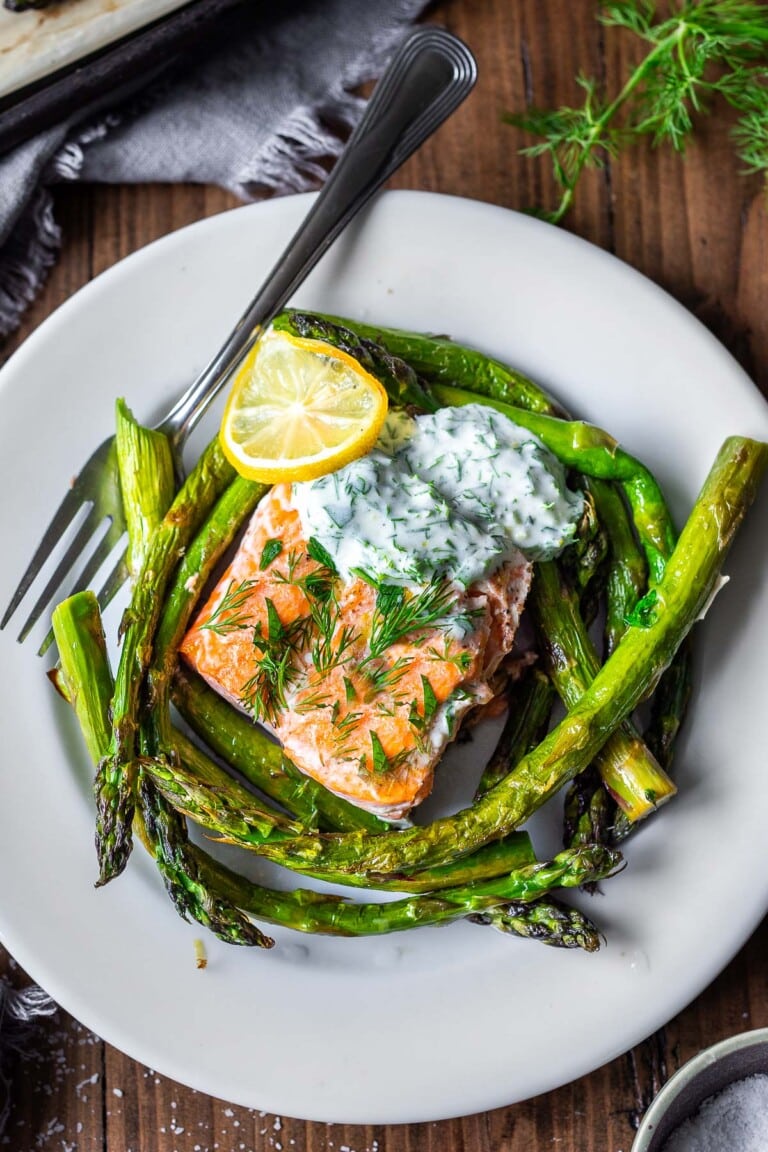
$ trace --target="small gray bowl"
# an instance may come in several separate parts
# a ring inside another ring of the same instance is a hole
[[[638,1130],[631,1152],[661,1152],[666,1141],[677,1127],[696,1112],[705,1099],[718,1093],[734,1082],[756,1074],[768,1074],[768,1027],[734,1036],[702,1051],[679,1069],[667,1082],[656,1097],[646,1113]]]

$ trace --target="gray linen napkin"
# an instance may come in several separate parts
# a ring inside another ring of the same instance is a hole
[[[0,337],[15,328],[57,254],[61,232],[54,218],[50,188],[55,182],[81,180],[116,183],[153,181],[217,183],[248,200],[261,194],[302,191],[318,185],[325,173],[320,161],[339,152],[341,134],[356,122],[365,103],[350,90],[375,77],[412,20],[426,7],[426,0],[283,0],[283,4],[259,6],[264,15],[253,36],[224,47],[143,97],[131,110],[119,110],[88,126],[57,125],[0,159]]]
[[[299,0],[284,3],[253,39],[224,48],[193,69],[143,96],[131,111],[119,110],[86,127],[61,124],[36,137],[0,160],[0,336],[12,331],[36,293],[59,248],[60,230],[54,219],[50,186],[65,179],[110,182],[188,181],[220,184],[247,200],[265,192],[283,193],[307,190],[321,182],[326,172],[320,161],[339,152],[341,132],[355,124],[365,104],[349,90],[377,76],[408,25],[426,5],[426,0]],[[0,1136],[7,1116],[8,1104],[2,1057],[22,1046],[37,1018],[56,1009],[40,988],[14,992],[0,980]]]

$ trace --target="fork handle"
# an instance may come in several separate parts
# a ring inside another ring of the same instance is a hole
[[[374,193],[465,99],[475,83],[477,72],[474,56],[462,41],[442,28],[426,27],[416,30],[401,46],[377,85],[362,117],[309,213],[219,352],[175,405],[159,427],[171,440],[178,460],[185,439],[239,363],[338,236]]]

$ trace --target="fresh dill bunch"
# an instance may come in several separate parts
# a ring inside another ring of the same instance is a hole
[[[624,29],[640,38],[648,48],[643,58],[631,72],[617,94],[610,98],[597,81],[581,74],[577,79],[585,94],[582,105],[551,110],[532,108],[525,113],[505,115],[506,121],[542,139],[521,151],[528,156],[549,155],[561,196],[556,209],[540,214],[552,222],[559,222],[571,207],[580,177],[586,168],[598,169],[640,137],[650,137],[654,145],[668,143],[680,153],[694,129],[694,116],[710,112],[717,99],[725,101],[740,114],[732,133],[735,147],[748,172],[768,172],[768,5],[750,0],[677,0],[662,6],[652,0],[605,0],[597,17],[605,26]]]

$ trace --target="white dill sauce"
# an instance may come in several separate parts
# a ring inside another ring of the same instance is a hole
[[[536,437],[489,407],[475,404],[445,409],[413,419],[400,411],[390,412],[375,450],[334,473],[310,482],[293,484],[293,498],[306,535],[315,537],[333,558],[341,575],[348,579],[356,568],[379,581],[409,585],[421,585],[438,575],[466,587],[494,571],[518,549],[529,559],[551,559],[572,541],[583,507],[583,495],[567,489],[563,467]]]

